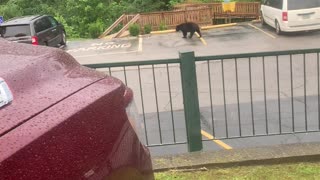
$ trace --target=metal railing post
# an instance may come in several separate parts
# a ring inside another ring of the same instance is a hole
[[[196,73],[195,57],[194,52],[180,52],[179,56],[181,61],[180,70],[181,68],[181,77],[183,97],[184,108],[186,124],[188,144],[188,148],[189,152],[199,151],[203,149],[202,141],[201,128],[200,117],[200,113],[198,93]]]

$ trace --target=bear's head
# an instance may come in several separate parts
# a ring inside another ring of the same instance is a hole
[[[181,29],[181,25],[182,24],[176,26],[176,32],[180,31]]]

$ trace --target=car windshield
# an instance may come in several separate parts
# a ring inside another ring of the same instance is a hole
[[[30,26],[28,25],[20,25],[18,26],[4,26],[0,27],[0,30],[1,36],[5,38],[10,37],[14,37],[29,36],[31,35],[30,28]]]
[[[288,10],[295,10],[304,9],[320,7],[320,0],[304,0],[306,1],[302,0],[288,0]]]

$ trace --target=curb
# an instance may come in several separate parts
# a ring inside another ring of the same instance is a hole
[[[289,163],[305,161],[320,161],[320,143],[301,143],[297,144],[291,144],[271,146],[260,147],[240,149],[224,150],[205,152],[186,153],[186,154],[173,155],[154,157],[152,159],[154,172],[158,172],[165,171],[172,169],[189,169],[205,167],[211,167],[209,168],[219,167],[219,168],[236,166],[243,165],[261,165],[270,164]]]
[[[201,30],[205,30],[209,29],[220,28],[229,27],[238,25],[238,23],[230,23],[228,24],[214,25],[207,26],[201,27]]]
[[[171,30],[156,31],[153,31],[149,33],[151,34],[161,34],[170,33],[177,32],[173,29],[169,29]]]

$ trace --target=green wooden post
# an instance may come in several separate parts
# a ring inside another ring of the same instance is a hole
[[[202,140],[201,129],[200,118],[199,101],[198,96],[197,81],[196,74],[195,57],[194,52],[180,52],[179,56],[180,56],[181,63],[180,67],[181,71],[182,89],[183,93],[183,98],[185,115],[188,143],[188,148],[189,152],[199,151],[203,149]]]

